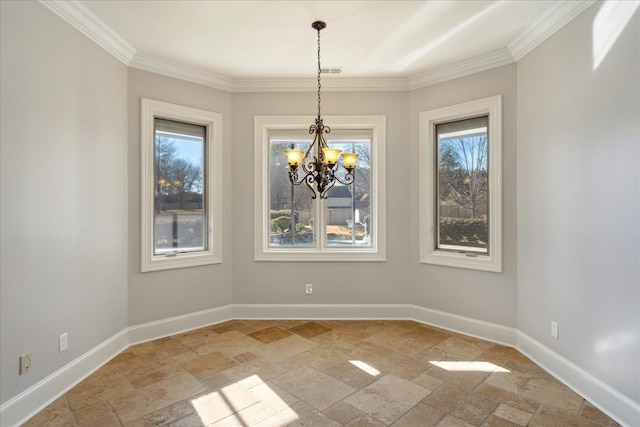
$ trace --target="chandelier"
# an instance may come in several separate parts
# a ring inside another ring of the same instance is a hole
[[[292,185],[299,185],[304,182],[312,192],[312,199],[316,199],[317,195],[322,199],[326,199],[328,190],[337,182],[346,185],[352,184],[354,180],[353,172],[356,166],[358,154],[354,153],[341,153],[340,149],[331,148],[326,144],[325,134],[331,133],[330,127],[324,125],[321,115],[321,76],[320,53],[320,31],[326,27],[326,22],[317,21],[312,24],[318,35],[317,47],[318,61],[318,72],[317,76],[318,88],[317,94],[318,100],[318,114],[314,124],[309,127],[309,134],[314,136],[313,142],[306,151],[295,149],[287,149],[285,152],[289,166],[289,177]],[[336,173],[339,155],[342,159],[342,163],[346,172],[343,177]]]

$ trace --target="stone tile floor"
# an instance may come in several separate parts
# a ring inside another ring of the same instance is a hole
[[[615,422],[514,349],[410,321],[320,321],[235,320],[130,347],[28,421],[24,426],[170,426],[174,427],[231,426],[383,426],[406,427],[433,426],[614,426]]]

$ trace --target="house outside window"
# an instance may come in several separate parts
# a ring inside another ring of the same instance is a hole
[[[501,267],[501,95],[420,113],[420,254],[422,263],[499,272]]]
[[[142,272],[217,263],[221,262],[221,148],[222,122],[220,114],[151,100],[143,99],[142,104],[142,248]]]
[[[350,185],[337,184],[328,191],[326,199],[313,199],[311,190],[304,184],[294,186],[290,183],[284,150],[291,148],[307,150],[313,140],[307,129],[314,118],[293,116],[255,116],[256,184],[256,223],[255,260],[289,261],[294,260],[316,261],[341,260],[384,260],[385,255],[384,216],[384,154],[385,118],[380,116],[334,117],[325,117],[325,122],[330,123],[331,132],[326,135],[328,146],[347,152],[354,152],[359,154],[354,183]],[[337,174],[344,173],[344,169],[338,164]]]

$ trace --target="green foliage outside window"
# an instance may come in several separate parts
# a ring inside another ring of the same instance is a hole
[[[445,217],[440,219],[440,241],[444,244],[461,246],[486,247],[488,238],[488,227],[485,220],[481,218],[457,218]]]

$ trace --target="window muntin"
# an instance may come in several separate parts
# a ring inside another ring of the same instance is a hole
[[[141,271],[143,272],[220,263],[222,251],[222,114],[146,99],[141,99]]]
[[[420,261],[424,263],[496,272],[501,272],[502,237],[502,181],[501,150],[502,144],[501,95],[491,97],[420,113],[420,182],[419,186],[420,206]],[[473,162],[469,163],[470,151],[454,145],[459,141],[476,143]],[[453,155],[461,155],[463,159],[456,159]],[[449,185],[455,177],[457,184]],[[467,167],[464,158],[465,152],[467,156]],[[476,204],[471,203],[471,198],[475,198]],[[477,186],[471,191],[470,184]],[[486,148],[481,145],[486,141]]]
[[[355,184],[344,186],[338,183],[329,191],[327,200],[312,199],[312,191],[303,184],[291,187],[284,150],[291,147],[306,150],[312,142],[308,129],[313,117],[289,116],[255,116],[255,167],[256,171],[255,216],[255,259],[261,261],[380,261],[385,259],[384,195],[385,118],[381,116],[326,116],[324,121],[331,124],[331,133],[326,135],[328,145],[349,152],[356,152],[360,155],[355,172]],[[345,173],[340,163],[336,173]],[[295,209],[291,212],[292,201]]]
[[[154,223],[154,255],[206,250],[207,218],[205,198],[206,190],[205,171],[206,147],[206,126],[168,120],[156,117],[155,122],[154,170],[155,174]]]
[[[437,220],[437,249],[484,254],[489,254],[489,210],[488,201],[489,197],[488,178],[489,174],[488,153],[488,115],[479,117],[437,124],[435,126],[437,158]]]

